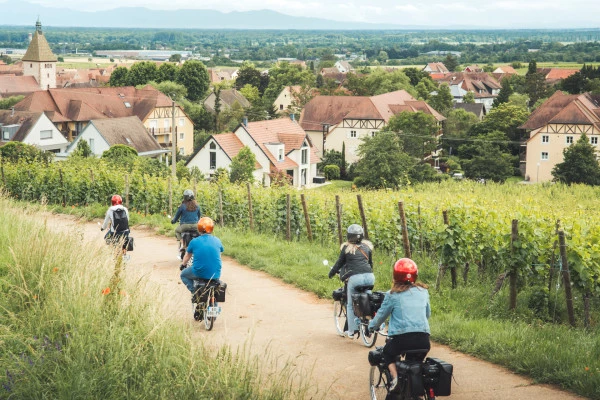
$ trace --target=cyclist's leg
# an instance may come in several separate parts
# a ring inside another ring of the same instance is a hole
[[[192,267],[187,267],[181,271],[180,276],[181,280],[192,294],[194,293],[194,280],[199,279],[199,277],[195,275],[192,269]]]

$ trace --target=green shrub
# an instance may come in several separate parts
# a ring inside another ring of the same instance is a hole
[[[325,166],[323,171],[324,171],[325,178],[328,180],[332,180],[339,179],[340,177],[340,170],[339,166],[335,165],[329,165]]]

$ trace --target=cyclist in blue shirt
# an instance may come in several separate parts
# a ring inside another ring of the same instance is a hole
[[[214,221],[208,217],[202,217],[199,221],[197,225],[200,236],[191,240],[189,244],[180,269],[182,269],[180,276],[182,281],[191,293],[194,294],[194,286],[193,282],[196,278],[208,281],[220,279],[222,265],[221,254],[224,250],[223,246],[220,240],[211,234],[214,229]],[[192,266],[186,267],[192,255],[194,256]]]
[[[369,322],[369,330],[373,331],[383,323],[389,315],[388,338],[383,349],[384,360],[388,365],[392,380],[390,390],[394,389],[397,384],[397,372],[395,362],[396,357],[408,350],[430,349],[430,329],[428,321],[431,313],[428,290],[426,285],[417,282],[418,270],[416,263],[408,258],[402,258],[395,263],[393,273],[394,282],[390,291],[386,293],[383,303],[373,319]]]

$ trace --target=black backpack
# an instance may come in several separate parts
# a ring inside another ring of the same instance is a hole
[[[127,214],[125,209],[123,208],[119,208],[114,210],[113,211],[113,217],[114,231],[117,232],[121,232],[125,231],[129,229]]]

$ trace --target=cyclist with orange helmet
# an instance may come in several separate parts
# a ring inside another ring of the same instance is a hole
[[[101,227],[101,232],[109,227],[109,230],[105,236],[106,243],[116,243],[123,237],[125,237],[125,241],[123,245],[123,254],[126,254],[127,242],[130,233],[129,226],[129,216],[127,208],[122,203],[122,199],[120,195],[113,195],[111,199],[111,205],[106,212],[104,221]]]
[[[214,229],[214,221],[208,217],[202,217],[198,222],[198,230],[200,235],[190,241],[185,255],[182,262],[180,278],[193,295],[194,291],[194,281],[199,279],[208,281],[220,279],[222,265],[221,254],[224,250],[223,246],[220,240],[212,234]],[[192,266],[186,267],[193,254]]]
[[[408,258],[402,258],[395,263],[393,271],[393,285],[390,291],[386,293],[385,298],[375,317],[369,322],[369,330],[373,331],[383,323],[389,316],[388,339],[383,349],[384,360],[388,365],[392,378],[390,391],[397,385],[397,372],[395,362],[395,357],[409,350],[430,349],[430,329],[428,321],[431,311],[427,286],[417,281],[418,271],[416,263]]]

